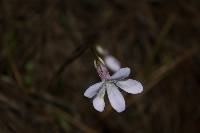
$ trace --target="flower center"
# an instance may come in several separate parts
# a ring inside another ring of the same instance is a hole
[[[104,98],[105,93],[105,89],[104,84],[101,89],[99,91],[97,95],[98,97],[103,98]]]

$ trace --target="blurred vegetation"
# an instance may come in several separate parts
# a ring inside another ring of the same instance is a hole
[[[200,57],[199,53],[200,37],[200,1],[196,0],[128,0],[122,1],[116,0],[21,0],[0,0],[0,133],[71,133],[86,132],[91,133],[100,132],[117,133],[115,132],[126,133],[200,133],[200,108],[199,104],[200,90]],[[93,109],[91,101],[83,96],[85,89],[90,85],[99,80],[97,75],[93,66],[93,58],[89,48],[97,44],[101,45],[108,50],[111,54],[119,59],[124,66],[128,66],[132,69],[132,73],[131,77],[140,81],[144,84],[144,92],[140,95],[125,95],[127,107],[125,112],[119,114],[112,110],[107,100],[106,107],[106,111],[99,113]]]

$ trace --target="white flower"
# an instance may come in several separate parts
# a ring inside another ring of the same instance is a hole
[[[102,81],[91,86],[85,91],[84,96],[88,97],[89,98],[93,98],[93,105],[96,110],[100,112],[102,112],[103,111],[105,106],[104,97],[104,96],[107,91],[109,102],[110,100],[111,105],[117,112],[121,112],[125,110],[125,101],[120,91],[119,92],[119,88],[129,93],[133,94],[137,94],[142,92],[143,91],[143,87],[141,83],[135,80],[130,79],[124,80],[129,76],[130,72],[130,68],[122,68],[116,72],[116,73],[111,76],[110,75],[106,68],[104,64],[97,64],[96,67],[98,73],[102,80]]]

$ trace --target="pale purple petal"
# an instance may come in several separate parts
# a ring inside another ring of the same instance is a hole
[[[100,89],[103,83],[104,82],[101,82],[97,83],[91,86],[85,91],[84,96],[89,97],[87,98],[91,98],[94,97],[97,93],[99,89]]]
[[[143,87],[141,83],[135,80],[130,79],[123,81],[119,81],[115,84],[123,90],[129,93],[133,94],[137,94],[142,92],[143,91]]]
[[[122,68],[110,77],[112,78],[110,79],[115,79],[113,80],[119,79],[123,79],[127,78],[130,74],[130,68]]]
[[[125,101],[121,93],[118,89],[114,84],[107,84],[107,91],[109,100],[112,106],[117,112],[121,112],[125,110]]]
[[[104,58],[106,66],[112,71],[114,72],[118,71],[121,67],[121,65],[119,61],[114,57],[110,55],[106,55],[108,56],[104,56],[106,57]]]
[[[94,98],[93,103],[94,108],[98,111],[101,112],[104,110],[105,104],[104,99],[105,98],[101,97],[98,96]]]

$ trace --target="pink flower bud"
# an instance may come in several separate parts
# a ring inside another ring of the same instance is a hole
[[[105,65],[103,60],[102,60],[99,56],[97,60],[94,60],[94,64],[98,74],[101,78],[103,80],[109,79],[110,77],[109,71],[108,70]]]

